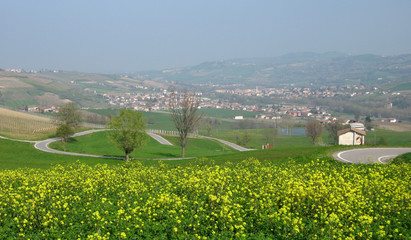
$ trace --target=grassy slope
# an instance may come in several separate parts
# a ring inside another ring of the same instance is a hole
[[[222,109],[210,109],[206,108],[208,109],[199,109],[199,113],[203,113],[205,116],[206,117],[227,118],[232,119],[236,116],[242,116],[246,118],[254,118],[258,113],[247,111],[238,110]]]
[[[38,139],[42,139],[54,134],[55,132],[55,126],[49,118],[38,116],[31,114],[11,110],[0,107],[0,135],[5,136],[12,138],[23,139],[32,139],[30,140]]]
[[[44,169],[56,164],[73,163],[77,161],[91,165],[94,165],[100,163],[106,163],[110,165],[115,164],[121,163],[123,161],[106,159],[101,159],[86,157],[69,156],[65,155],[53,154],[40,151],[34,148],[33,144],[29,143],[20,142],[16,142],[8,140],[0,139],[0,169],[13,169],[26,167],[29,168],[42,168]]]
[[[110,142],[107,137],[105,132],[99,132],[97,133],[91,134],[75,138],[75,139],[67,144],[67,151],[73,152],[86,153],[111,156],[124,156],[124,152],[119,149]],[[131,155],[134,158],[152,159],[153,158],[176,158],[181,157],[181,148],[178,146],[169,146],[163,145],[151,138],[149,138],[147,145],[135,150]],[[210,156],[219,154],[223,154],[223,149],[222,144],[213,141],[201,139],[193,139],[195,138],[189,140],[189,146],[186,153],[186,157],[195,157]],[[50,145],[52,148],[62,149],[61,142],[56,142]],[[225,146],[224,153],[231,153],[235,151]],[[174,137],[167,137],[176,145],[178,140]]]
[[[216,130],[213,130],[211,134],[213,137],[220,138],[237,144],[237,137],[242,140],[246,131],[250,138],[250,141],[245,146],[249,148],[260,149],[263,144],[265,144],[264,131],[267,131],[267,129],[245,129],[247,130],[239,129],[220,129]],[[274,144],[275,148],[286,148],[290,147],[311,146],[312,144],[310,139],[305,136],[284,136],[277,135],[270,143]]]
[[[380,129],[376,129],[376,131],[371,132],[367,132],[366,138],[366,142],[373,143],[376,141],[378,143],[380,137],[386,137],[388,144],[387,146],[411,146],[411,132],[405,132],[407,131],[401,132],[393,131]]]

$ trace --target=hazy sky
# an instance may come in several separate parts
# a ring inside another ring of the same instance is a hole
[[[342,1],[322,0],[311,1],[307,0],[269,0],[265,1],[255,0],[244,1],[212,0],[202,1],[198,0],[164,0],[130,1],[76,0],[56,1],[46,0],[34,1],[0,0],[0,68],[51,69],[72,70],[90,72],[115,73],[168,68],[194,65],[206,61],[247,57],[273,57],[288,53],[307,51],[320,53],[334,51],[350,54],[372,53],[382,55],[390,55],[411,53],[411,0],[346,0]]]

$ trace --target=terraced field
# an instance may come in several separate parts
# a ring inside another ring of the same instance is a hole
[[[32,140],[41,139],[49,136],[54,134],[56,127],[53,123],[51,119],[26,113],[20,112],[15,111],[4,108],[0,108],[0,135],[12,138],[19,139],[26,139]]]

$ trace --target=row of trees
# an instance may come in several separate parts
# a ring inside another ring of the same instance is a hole
[[[322,137],[324,130],[324,128],[328,131],[328,137],[330,141],[334,144],[338,144],[338,136],[337,132],[347,127],[344,125],[337,121],[336,121],[329,123],[324,127],[323,125],[320,121],[313,119],[310,120],[308,120],[306,126],[305,130],[306,136],[312,139],[313,144],[318,144],[322,142]]]
[[[130,154],[136,149],[146,144],[148,138],[146,132],[147,123],[144,119],[142,113],[130,110],[120,110],[119,115],[111,117],[107,125],[108,132],[108,136],[112,143],[125,152],[126,162],[129,162]],[[197,113],[200,101],[194,94],[185,90],[181,95],[173,94],[170,101],[171,118],[174,123],[179,135],[179,143],[182,148],[182,157],[185,157],[185,153],[187,145],[187,140],[188,134],[194,130],[200,122],[202,115]],[[59,111],[55,115],[55,121],[58,126],[55,134],[60,137],[66,152],[66,144],[70,136],[72,136],[82,120],[78,106],[74,102],[59,105]]]
[[[320,121],[313,119],[309,120],[308,119],[305,130],[306,136],[312,139],[313,143],[313,144],[317,144],[321,142],[322,140],[321,138],[324,131],[325,130],[329,131],[328,132],[328,137],[330,141],[334,144],[338,144],[338,131],[348,127],[346,126],[345,126],[341,123],[337,121],[331,122],[324,126],[320,122]],[[369,130],[372,128],[372,122],[370,117],[366,117],[365,120],[365,128]]]

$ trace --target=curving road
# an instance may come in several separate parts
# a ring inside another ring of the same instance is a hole
[[[167,140],[159,135],[149,132],[147,132],[147,134],[161,144],[166,145],[174,145],[171,143]]]
[[[70,152],[66,152],[53,149],[51,149],[48,145],[53,142],[61,140],[60,136],[55,138],[53,138],[41,141],[36,141],[34,147],[39,150],[46,152],[58,154],[70,155],[75,156],[79,156],[94,157],[99,158],[118,159],[122,159],[124,158],[109,156],[102,156],[98,155],[86,154]],[[105,129],[100,129],[98,130],[90,130],[74,134],[72,137],[75,137],[93,133],[96,132],[105,131]]]
[[[406,153],[411,152],[411,148],[363,148],[359,149],[354,149],[343,151],[337,152],[333,154],[333,157],[339,161],[346,163],[361,164],[372,164],[374,163],[387,164],[389,160],[394,158],[402,154]]]
[[[103,156],[88,154],[68,152],[61,151],[49,148],[50,143],[61,140],[61,138],[57,137],[49,139],[40,141],[29,141],[35,143],[34,147],[39,150],[46,152],[58,154],[63,154],[67,155],[80,156],[93,157],[100,158],[123,159],[118,157]],[[227,141],[215,138],[207,137],[203,138],[209,139],[216,140],[233,148],[239,151],[249,151],[254,149],[248,149]],[[162,137],[156,134],[152,133],[146,133],[151,137],[160,143],[164,145],[173,145],[169,141]],[[93,133],[101,131],[106,131],[106,129],[99,129],[97,130],[90,130],[74,134],[73,137],[75,137]],[[166,159],[158,159],[161,160],[171,160],[188,159],[192,158],[168,158]]]
[[[232,148],[239,151],[247,151],[256,150],[254,149],[248,149],[238,145],[224,140],[211,137],[203,136],[198,136],[200,137],[212,140],[215,140],[220,142],[226,145],[227,145]]]

